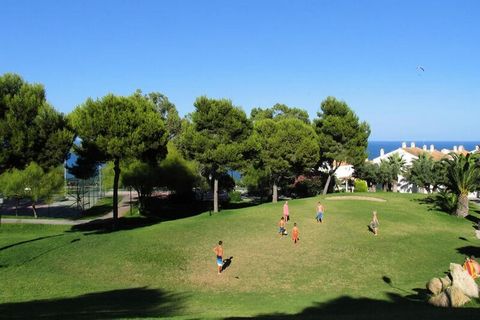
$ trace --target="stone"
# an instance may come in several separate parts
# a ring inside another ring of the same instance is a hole
[[[455,285],[453,285],[445,290],[449,298],[451,306],[454,307],[460,307],[469,302],[470,298],[466,296],[463,292],[461,288],[460,288]]]
[[[471,298],[479,298],[479,290],[478,286],[470,275],[466,272],[460,264],[450,263],[450,274],[452,278],[452,285],[457,287],[467,296]]]
[[[450,303],[449,298],[445,292],[441,292],[440,294],[434,295],[429,298],[428,303],[438,307],[449,307],[450,305]]]
[[[441,280],[438,278],[432,278],[427,284],[426,286],[429,291],[434,295],[435,295],[439,294],[442,290],[443,285],[442,284]]]
[[[448,275],[447,276],[443,276],[445,277],[440,278],[440,280],[442,284],[442,291],[443,291],[447,288],[451,286],[452,283],[451,280]]]

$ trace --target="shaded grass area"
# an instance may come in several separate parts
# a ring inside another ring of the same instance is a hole
[[[10,319],[107,319],[129,318],[133,317],[138,318],[163,317],[170,316],[178,313],[182,306],[182,296],[177,294],[173,294],[157,289],[151,289],[144,287],[139,288],[131,288],[91,293],[74,297],[52,299],[36,300],[26,302],[6,303],[0,305],[0,314],[4,317]]]
[[[430,278],[443,275],[451,262],[462,263],[466,254],[479,254],[479,241],[475,238],[471,222],[441,213],[418,201],[423,195],[381,193],[374,195],[388,200],[383,203],[364,201],[332,201],[319,197],[289,201],[291,220],[286,226],[290,234],[294,221],[300,229],[300,242],[295,246],[290,238],[277,235],[277,224],[282,214],[283,201],[236,209],[227,209],[211,215],[206,211],[184,219],[160,220],[137,217],[121,219],[121,228],[116,232],[98,228],[49,226],[5,225],[0,226],[0,313],[29,319],[37,309],[39,316],[54,318],[55,313],[64,318],[97,318],[101,319],[175,317],[198,318],[331,319],[395,319],[414,318],[467,319],[478,313],[480,303],[476,299],[460,309],[437,309],[426,305],[424,285]],[[219,239],[224,241],[226,267],[223,275],[217,276],[213,247]],[[372,210],[377,210],[380,222],[379,235],[375,238],[367,229]],[[316,203],[319,199],[325,206],[325,224],[315,222]],[[147,302],[135,300],[136,293]]]
[[[95,205],[88,209],[80,213],[78,217],[76,217],[76,220],[81,219],[90,219],[99,217],[103,216],[107,214],[113,210],[113,198],[111,195],[110,197],[106,197],[99,199]],[[122,202],[123,197],[122,195],[118,195],[118,203]]]

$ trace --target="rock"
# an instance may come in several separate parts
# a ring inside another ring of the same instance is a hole
[[[449,298],[452,307],[460,307],[469,302],[470,298],[465,295],[462,291],[462,289],[454,285],[445,290]]]
[[[475,230],[475,235],[477,239],[480,239],[480,230]]]
[[[427,284],[426,286],[429,291],[434,295],[435,295],[439,294],[442,290],[443,285],[442,284],[441,280],[438,278],[432,278]]]
[[[440,307],[449,307],[450,305],[450,303],[449,298],[445,292],[442,292],[439,294],[431,296],[427,303],[429,303],[435,306]]]
[[[466,272],[460,264],[450,263],[450,274],[452,278],[452,286],[458,287],[466,296],[470,297],[479,298],[479,290],[478,286],[470,275]]]
[[[450,286],[451,286],[452,283],[451,280],[448,275],[447,276],[440,278],[440,280],[442,284],[442,291],[443,291]]]

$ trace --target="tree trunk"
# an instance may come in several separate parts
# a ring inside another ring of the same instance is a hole
[[[35,204],[35,202],[32,203],[32,208],[34,216],[35,219],[39,218],[37,216],[37,214]]]
[[[332,175],[333,174],[329,173],[326,183],[324,187],[323,192],[322,194],[325,195],[327,194],[331,179]]]
[[[114,160],[114,175],[113,196],[113,230],[117,229],[118,217],[118,191],[120,172],[121,172],[120,165],[120,161],[118,158]]]
[[[216,213],[218,213],[218,180],[216,177],[214,180],[213,201],[214,199],[214,208],[213,212]]]
[[[468,215],[469,211],[469,205],[468,194],[461,194],[458,199],[457,208],[455,214],[456,216],[461,217],[465,217]]]
[[[398,190],[398,182],[395,180],[392,181],[392,186],[393,192],[397,192]]]
[[[388,191],[388,183],[383,183],[382,188],[384,192]]]
[[[278,199],[278,188],[276,182],[274,182],[273,185],[272,202],[273,203],[277,203]]]

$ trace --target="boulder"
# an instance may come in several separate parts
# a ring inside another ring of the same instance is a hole
[[[446,292],[441,292],[440,294],[434,295],[429,298],[428,303],[438,307],[449,307],[450,305],[449,297],[447,296]]]
[[[450,263],[450,273],[452,280],[452,286],[455,286],[461,290],[466,296],[470,297],[479,298],[479,290],[478,286],[470,275],[466,272],[460,264]]]
[[[449,287],[452,283],[451,280],[448,275],[447,276],[440,278],[440,280],[442,284],[442,291]]]
[[[461,289],[455,285],[450,287],[445,290],[449,298],[451,306],[454,307],[460,307],[469,302],[471,299],[463,293],[462,289]]]
[[[426,286],[429,291],[434,295],[435,295],[439,294],[442,290],[443,285],[441,280],[438,278],[432,278],[427,284]]]

